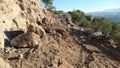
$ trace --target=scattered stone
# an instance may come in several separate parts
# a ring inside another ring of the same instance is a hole
[[[4,50],[4,54],[8,54],[13,53],[17,50],[13,47],[5,47]]]
[[[19,62],[21,62],[24,57],[23,54],[19,54],[18,57]]]

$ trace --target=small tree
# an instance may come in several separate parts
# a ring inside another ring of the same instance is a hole
[[[112,29],[112,24],[105,19],[103,18],[94,18],[94,20],[92,22],[93,27],[96,29],[96,28],[100,31],[101,31],[105,34],[110,34],[110,33]]]
[[[79,25],[82,21],[82,17],[83,19],[84,13],[82,11],[78,10],[75,10],[71,12],[67,12],[72,16],[72,20],[75,24],[79,24],[77,23],[80,22]]]
[[[64,11],[60,10],[59,11],[55,10],[54,9],[54,13],[57,14],[64,14]]]
[[[112,26],[112,30],[110,34],[111,34],[114,40],[119,47],[120,47],[120,25],[118,23],[114,23],[113,21]]]
[[[53,5],[53,0],[42,0],[42,2],[43,2],[45,6],[44,7],[49,10],[51,11],[55,9],[55,7]]]

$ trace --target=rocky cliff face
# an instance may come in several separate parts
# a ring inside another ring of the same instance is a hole
[[[40,2],[39,0],[0,0],[0,48],[3,48],[5,43],[4,40],[7,39],[9,40],[5,33],[6,31],[21,30],[25,31],[27,27],[28,24],[32,23],[36,24],[34,23],[38,24],[36,23],[42,23],[42,18],[46,17],[45,16],[41,7]]]

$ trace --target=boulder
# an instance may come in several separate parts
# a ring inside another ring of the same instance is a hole
[[[33,32],[26,32],[28,33],[21,34],[16,37],[15,38],[11,40],[10,45],[16,47],[33,47],[37,45],[40,45],[41,44],[39,35],[38,35]]]

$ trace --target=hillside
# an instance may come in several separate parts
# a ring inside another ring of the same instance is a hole
[[[120,23],[120,9],[111,9],[107,10],[98,12],[93,12],[87,13],[94,16],[95,17],[100,17],[105,18],[110,21]]]
[[[84,29],[88,29],[89,28],[83,26],[79,26],[75,24],[71,21],[72,18],[68,15],[60,15],[54,14],[54,13],[44,9],[42,9],[41,4],[39,0],[0,0],[0,28],[0,68],[119,68],[120,66],[120,51],[115,44],[112,38],[109,38],[103,35],[97,36],[91,36],[91,32]]]

